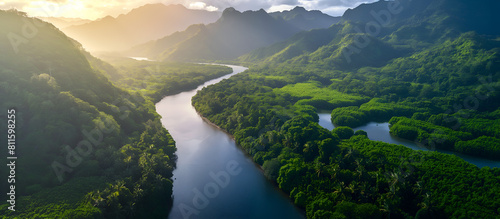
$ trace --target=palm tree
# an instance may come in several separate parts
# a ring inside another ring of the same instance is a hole
[[[345,159],[349,159],[350,158],[355,154],[355,150],[351,147],[350,147],[346,150],[346,154],[344,156]]]
[[[333,188],[335,191],[332,193],[337,194],[344,200],[347,200],[346,191],[344,182],[340,182],[336,184],[335,184]]]
[[[429,193],[425,193],[421,204],[419,205],[424,209],[430,209],[432,208],[431,195]]]
[[[346,191],[350,193],[351,195],[351,197],[358,197],[358,194],[357,194],[359,190],[359,182],[355,181],[354,181],[350,183],[349,186],[346,187]]]
[[[292,136],[288,133],[287,132],[284,136],[283,143],[286,147],[291,147],[292,143]]]
[[[390,189],[391,193],[395,194],[398,190],[398,185],[400,181],[401,183],[402,177],[399,173],[395,172],[390,172],[386,175],[389,177]]]
[[[86,195],[87,200],[95,207],[101,208],[105,206],[106,205],[105,201],[101,196],[101,192],[99,191],[92,191]]]
[[[365,169],[363,165],[362,166],[363,160],[364,159],[356,159],[355,162],[357,166],[356,171],[356,173],[357,171],[359,175],[359,179],[361,179],[366,170]]]
[[[324,164],[320,162],[316,162],[315,164],[315,168],[318,178],[320,177],[321,173],[323,173],[324,172],[325,166]]]
[[[333,179],[331,180],[335,179],[339,169],[339,165],[338,164],[334,164],[328,167],[330,168],[327,168],[327,172],[329,173],[330,177],[330,179]]]

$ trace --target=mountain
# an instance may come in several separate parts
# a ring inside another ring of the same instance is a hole
[[[214,22],[220,17],[220,13],[201,10],[194,10],[188,9],[181,5],[166,5],[160,4],[150,4],[134,9],[127,14],[123,14],[115,18],[110,16],[82,25],[73,26],[62,29],[64,33],[82,43],[85,49],[95,52],[104,51],[120,51],[128,49],[133,45],[141,44],[151,40],[155,40],[178,31],[184,30],[189,26],[193,24],[203,23],[205,24]]]
[[[307,30],[319,28],[326,28],[340,21],[341,17],[333,17],[329,15],[325,14],[320,11],[316,10],[307,11],[305,8],[297,6],[293,9],[289,11],[275,12],[269,14],[275,18],[280,18],[284,20],[288,23],[302,30]]]
[[[204,29],[207,28],[202,24],[195,25],[191,25],[185,30],[181,32],[176,32],[168,36],[155,41],[150,41],[144,44],[139,45],[134,47],[129,51],[124,54],[131,56],[144,57],[151,56],[151,54],[160,54],[169,49],[172,48],[178,44],[192,38],[198,34]]]
[[[179,32],[155,41],[133,48],[128,54],[140,54],[154,59],[169,60],[179,60],[183,61],[190,60],[226,60],[233,59],[260,47],[267,46],[286,39],[294,34],[310,27],[315,27],[319,25],[327,25],[327,15],[318,15],[317,11],[309,12],[303,12],[300,8],[296,8],[293,12],[287,12],[280,14],[269,15],[265,10],[240,12],[232,8],[226,8],[222,14],[221,18],[213,24],[192,26],[183,32]],[[287,17],[289,13],[300,15],[304,19],[292,19],[293,16]],[[336,22],[334,20],[330,20],[330,25]],[[301,22],[293,22],[301,20],[302,25],[297,25]],[[321,20],[318,24],[315,23]]]
[[[492,0],[487,0],[476,3],[464,0],[440,0],[436,1],[428,0],[411,1],[407,0],[403,0],[392,3],[389,1],[380,1],[369,4],[363,4],[353,9],[348,9],[342,17],[345,20],[366,23],[373,21],[378,22],[372,14],[372,12],[378,12],[380,16],[383,11],[390,11],[390,7],[395,7],[398,13],[391,13],[391,24],[401,23],[402,24],[429,24],[438,25],[434,28],[441,28],[445,27],[449,29],[454,28],[457,32],[475,31],[481,34],[498,35],[500,32],[499,28],[494,28],[498,22],[499,16],[496,9],[500,6],[500,2]],[[437,30],[432,27],[426,27],[430,30]]]
[[[38,18],[42,20],[51,23],[55,26],[60,29],[63,29],[70,26],[82,25],[87,23],[92,22],[92,20],[77,18],[56,17],[40,17]]]
[[[492,8],[500,4],[493,0],[477,3],[461,0],[442,0],[438,1],[424,0],[416,1],[402,0],[400,1],[380,1],[368,4],[363,4],[353,9],[347,10],[342,17],[341,22],[323,30],[314,30],[297,34],[286,41],[275,44],[268,47],[258,49],[240,57],[240,61],[267,61],[271,62],[298,61],[315,62],[321,60],[329,65],[358,67],[367,64],[371,66],[380,66],[395,57],[415,52],[460,36],[463,32],[472,31],[482,35],[500,35],[500,29],[493,28],[500,17]],[[365,62],[369,59],[375,59],[369,64]],[[367,55],[367,52],[375,52],[371,55]],[[333,58],[337,61],[327,61]],[[353,40],[346,40],[346,38],[353,38]],[[340,57],[345,59],[338,59],[334,57]]]
[[[499,2],[495,0],[478,1],[456,0],[406,0],[386,1],[382,0],[346,11],[341,22],[328,28],[301,32],[286,40],[244,55],[239,60],[253,64],[247,71],[202,90],[193,97],[193,105],[202,116],[234,136],[236,142],[262,167],[266,177],[274,182],[300,207],[304,209],[308,218],[499,218],[500,188],[500,77],[500,29],[496,27],[499,20]],[[418,144],[415,148],[393,144],[390,139],[379,141],[380,132],[370,130],[374,125],[386,128],[385,134],[399,137]],[[495,159],[495,163],[481,164],[455,155],[466,154],[484,160]],[[321,111],[330,112],[331,132],[322,124]],[[355,127],[366,130],[353,131]]]
[[[159,117],[154,111],[154,104],[143,96],[114,86],[99,70],[90,64],[89,54],[83,50],[80,44],[65,35],[53,25],[14,10],[0,11],[0,35],[7,36],[0,39],[0,78],[0,122],[7,124],[7,113],[11,120],[9,128],[14,129],[15,148],[9,147],[12,151],[11,156],[16,156],[15,212],[3,207],[0,212],[3,217],[15,218],[107,218],[112,216],[123,218],[127,215],[135,214],[147,218],[164,211],[151,210],[148,206],[163,203],[161,207],[152,207],[168,210],[172,188],[171,175],[173,171],[175,146],[170,136],[160,123]],[[15,185],[5,180],[0,183],[3,189]],[[139,159],[145,156],[147,168],[138,165]],[[0,175],[8,177],[8,168],[1,168]],[[7,143],[7,135],[0,135],[0,140]],[[7,133],[7,126],[0,127],[1,133]],[[132,195],[137,189],[141,190],[141,194]],[[2,162],[8,163],[4,155]],[[129,162],[123,161],[128,157]]]

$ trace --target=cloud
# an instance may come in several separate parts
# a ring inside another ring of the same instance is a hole
[[[203,10],[212,11],[216,11],[220,10],[218,8],[207,4],[203,2],[193,2],[189,4],[188,8],[192,9]]]
[[[363,3],[365,3],[374,2],[378,0],[298,0],[300,5],[301,5],[309,9],[315,9],[325,11],[334,11],[337,13],[341,11],[343,8],[344,12],[347,8],[353,8]]]
[[[270,12],[282,11],[286,10],[290,10],[294,8],[296,6],[291,5],[283,4],[281,5],[275,5],[270,7],[267,11]]]
[[[2,1],[2,4],[0,4],[1,9],[12,9],[10,8],[20,9],[24,7],[25,5],[29,4],[29,3],[21,1]]]
[[[219,9],[223,9],[229,7],[233,7],[240,11],[251,10],[257,10],[262,8],[268,11],[276,11],[289,10],[296,6],[300,6],[305,8],[309,10],[320,10],[330,15],[339,16],[343,14],[346,9],[355,7],[362,3],[374,2],[378,0],[204,0],[204,2],[210,5],[213,5]]]
[[[321,11],[326,14],[328,14],[334,16],[342,16],[345,11],[351,7],[339,6],[332,6],[334,7],[329,7],[322,10]]]

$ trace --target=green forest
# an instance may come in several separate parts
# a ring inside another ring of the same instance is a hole
[[[193,98],[193,105],[205,117],[233,135],[238,144],[262,167],[267,178],[288,194],[295,204],[305,210],[307,218],[496,218],[500,216],[500,201],[498,197],[500,181],[500,168],[479,168],[456,156],[435,152],[414,151],[401,145],[370,141],[363,130],[355,132],[351,129],[373,121],[390,123],[390,132],[395,136],[421,143],[431,149],[443,149],[500,161],[500,140],[499,135],[500,107],[500,37],[479,25],[465,25],[455,16],[460,10],[450,10],[449,4],[456,3],[456,8],[468,8],[476,12],[481,9],[465,1],[400,1],[407,7],[393,21],[381,28],[377,36],[355,32],[375,20],[362,12],[386,7],[390,2],[381,1],[345,14],[342,21],[329,28],[300,33],[286,41],[262,48],[241,57],[240,61],[251,66],[249,70],[211,87],[205,88]],[[331,111],[331,121],[337,127],[331,131],[318,126],[318,111]],[[345,55],[361,36],[370,42],[357,53],[351,53],[348,60]]]
[[[192,104],[200,115],[231,135],[237,144],[262,170],[266,178],[283,192],[309,218],[500,218],[500,168],[478,167],[457,156],[438,152],[444,150],[495,161],[500,161],[500,31],[496,28],[500,15],[494,10],[500,3],[488,0],[481,4],[464,0],[401,0],[375,2],[350,9],[330,27],[299,32],[285,29],[292,18],[277,14],[272,16],[263,11],[241,13],[232,8],[225,10],[225,19],[196,33],[197,37],[182,41],[182,49],[172,53],[165,49],[163,56],[176,55],[189,62],[189,54],[196,54],[195,60],[223,59],[230,63],[250,67],[245,71],[201,90],[192,98]],[[6,202],[0,205],[1,218],[167,218],[173,204],[173,173],[177,160],[175,140],[162,125],[154,104],[166,96],[193,89],[207,81],[232,73],[231,68],[219,65],[157,61],[140,61],[126,57],[105,56],[97,58],[54,26],[16,10],[0,10],[0,36],[7,36],[0,39],[0,109],[16,109],[16,174],[16,211],[10,211]],[[427,151],[413,150],[404,146],[370,140],[366,131],[352,129],[372,122],[388,122],[393,136],[416,142],[431,150]],[[320,126],[318,112],[329,112],[335,128],[331,131]],[[260,20],[268,22],[271,29],[280,33],[268,39],[266,30],[261,30]],[[260,35],[241,26],[241,16],[251,17],[250,24]],[[232,53],[206,43],[239,45]],[[230,27],[239,27],[235,34],[221,40],[217,37]],[[0,112],[0,123],[6,124],[7,110]],[[268,42],[239,42],[254,37]],[[238,57],[234,57],[257,46],[269,44]],[[10,188],[7,180],[0,180],[1,188]],[[0,176],[8,175],[8,168],[0,168]],[[0,133],[7,133],[7,126],[0,126]],[[0,134],[0,142],[7,142],[7,136]]]
[[[0,11],[0,36],[11,36],[10,40],[0,40],[0,78],[0,104],[2,109],[14,108],[17,112],[16,116],[17,152],[16,212],[10,211],[6,202],[1,205],[0,215],[4,218],[166,218],[172,201],[172,172],[176,165],[175,141],[162,126],[154,105],[163,96],[191,89],[208,80],[231,72],[230,68],[218,66],[194,64],[142,62],[129,59],[116,60],[113,65],[91,56],[80,44],[66,36],[52,25],[27,16],[22,11]],[[36,36],[24,35],[21,28],[29,28]],[[2,123],[6,123],[7,111],[0,113]],[[8,188],[7,180],[1,180],[1,188]],[[2,168],[0,174],[7,176],[7,168]],[[0,140],[7,143],[6,135],[1,135]],[[7,126],[1,126],[0,131],[5,134]],[[7,158],[1,157],[5,164]]]

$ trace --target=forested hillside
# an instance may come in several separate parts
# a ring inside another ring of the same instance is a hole
[[[0,35],[5,37],[0,39],[0,77],[0,104],[2,109],[0,121],[7,125],[7,109],[15,110],[16,149],[12,156],[16,156],[15,212],[8,209],[9,203],[2,204],[1,216],[5,218],[161,218],[167,217],[172,201],[172,173],[176,160],[174,140],[162,126],[152,100],[196,86],[206,80],[229,72],[227,68],[185,64],[153,64],[129,61],[128,69],[118,69],[92,56],[81,48],[80,44],[66,36],[51,24],[27,16],[21,11],[0,11]],[[150,79],[137,83],[131,75],[145,71],[152,66],[158,66],[158,70],[142,76]],[[9,188],[7,180],[1,181],[2,188]],[[1,168],[1,175],[7,176],[7,168]],[[1,126],[0,131],[7,134],[7,126]],[[1,135],[0,140],[7,143],[7,135]],[[1,161],[8,163],[4,155]]]
[[[369,140],[364,131],[353,132],[351,128],[373,121],[391,122],[391,134],[421,143],[432,149],[445,149],[496,160],[500,147],[497,129],[499,120],[500,86],[499,31],[493,24],[499,17],[491,8],[498,2],[488,1],[479,3],[457,0],[428,1],[424,0],[403,1],[383,1],[362,5],[345,13],[340,23],[324,29],[300,33],[285,41],[254,51],[239,58],[242,62],[257,63],[246,72],[214,86],[206,88],[193,98],[193,105],[204,116],[233,135],[238,143],[262,166],[267,177],[275,182],[299,206],[305,209],[309,218],[494,218],[500,215],[500,202],[496,195],[500,181],[500,170],[496,168],[478,168],[455,156],[432,152],[415,151],[400,145],[393,145]],[[331,132],[319,126],[317,113],[320,109],[331,111],[332,121],[337,127]]]
[[[0,133],[15,134],[15,149],[4,147],[3,152],[18,159],[0,158],[4,164],[16,162],[15,168],[0,168],[0,175],[11,176],[15,170],[15,183],[5,180],[0,182],[4,194],[15,192],[15,203],[5,201],[0,207],[1,218],[166,218],[172,206],[173,171],[176,166],[175,141],[161,123],[154,104],[165,96],[195,88],[204,82],[232,72],[228,67],[167,61],[224,60],[250,66],[249,70],[201,90],[191,101],[198,113],[233,136],[238,145],[261,167],[266,177],[283,191],[310,218],[500,218],[500,168],[478,167],[456,156],[437,152],[447,150],[483,159],[500,161],[500,55],[499,2],[495,0],[477,2],[464,0],[382,0],[347,10],[340,20],[321,13],[298,7],[290,11],[268,13],[263,10],[241,12],[228,7],[217,22],[207,25],[194,25],[185,30],[133,48],[127,55],[148,57],[158,61],[140,61],[129,58],[106,57],[102,61],[84,50],[83,46],[52,25],[15,10],[0,11],[0,123],[4,124],[15,114],[15,126],[0,126]],[[404,146],[369,140],[367,131],[351,129],[374,121],[390,123],[390,134],[426,146],[431,151],[417,151]],[[115,19],[110,17],[99,20],[98,28],[117,27],[120,19],[151,30],[139,20],[124,15]],[[132,46],[126,32],[118,27],[107,46],[117,48]],[[158,5],[151,5],[130,12],[144,18],[152,10],[159,16],[167,16]],[[330,112],[334,129],[330,131],[320,126],[318,112]],[[216,183],[205,183],[204,191],[213,184],[219,193],[220,180],[207,173]],[[0,135],[0,142],[12,142],[12,135]],[[184,209],[183,215],[196,214],[194,209]],[[138,35],[151,36],[134,29]]]
[[[282,62],[286,60],[305,63],[322,61],[331,64],[330,67],[338,68],[338,64],[345,64],[341,67],[353,67],[357,68],[366,66],[365,59],[371,60],[379,58],[376,63],[380,66],[395,57],[408,55],[457,37],[466,32],[473,31],[480,35],[496,36],[500,34],[499,28],[494,28],[496,21],[500,19],[499,15],[491,8],[500,7],[500,2],[489,0],[477,4],[473,2],[461,0],[447,1],[442,0],[438,1],[423,0],[415,1],[400,0],[395,2],[387,1],[380,1],[369,4],[363,4],[356,8],[347,10],[343,16],[341,22],[327,29],[307,32],[296,35],[285,42],[279,43],[266,48],[261,48],[240,58],[244,61],[254,61],[261,60]],[[352,60],[348,63],[339,59],[334,59],[337,56]],[[374,57],[365,53],[371,54],[384,57]],[[394,53],[395,50],[402,53]]]

